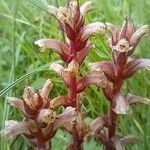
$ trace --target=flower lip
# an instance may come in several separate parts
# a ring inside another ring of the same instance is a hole
[[[114,99],[116,103],[116,105],[114,109],[113,108],[114,112],[117,112],[115,113],[120,114],[124,115],[128,113],[130,111],[129,104],[126,100],[125,97],[120,94],[117,94],[114,98]]]
[[[56,118],[56,112],[51,109],[44,109],[40,110],[40,111],[38,115],[37,120],[39,123],[44,123],[49,124],[54,122]]]
[[[129,42],[125,39],[121,39],[117,44],[116,46],[113,46],[114,50],[115,50],[119,52],[125,52],[129,51],[130,47]]]
[[[149,32],[149,26],[147,25],[145,25],[140,28],[136,30],[133,22],[132,19],[126,18],[123,24],[121,29],[120,30],[113,25],[113,24],[106,22],[106,27],[108,31],[109,31],[111,35],[110,34],[110,39],[108,40],[110,48],[113,50],[115,49],[116,50],[120,52],[131,51],[127,54],[129,55],[133,54],[132,53],[135,49],[137,45],[143,36],[148,34]],[[126,42],[125,41],[125,40],[129,42],[128,43]],[[123,41],[123,45],[122,43]]]

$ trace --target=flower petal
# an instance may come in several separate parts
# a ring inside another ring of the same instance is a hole
[[[83,27],[82,31],[81,29],[81,33],[82,37],[81,35],[81,40],[84,40],[88,39],[91,35],[99,33],[100,34],[105,33],[106,27],[104,23],[99,22],[95,22],[93,23],[86,25],[88,26]]]
[[[91,1],[89,1],[85,2],[80,8],[80,11],[83,17],[85,17],[85,16],[87,13],[88,12],[92,9],[92,5]]]
[[[122,144],[126,145],[127,144],[135,144],[139,139],[137,136],[133,135],[128,135],[122,138],[120,138]]]
[[[105,88],[107,84],[107,80],[103,72],[93,71],[95,72],[93,72],[85,77],[81,78],[78,82],[77,87],[77,92],[79,93],[83,91],[88,85],[94,84],[98,86],[98,87]]]
[[[146,68],[150,68],[150,59],[136,59],[138,60],[133,60],[129,62],[125,65],[123,73],[124,79],[131,77],[138,69]]]
[[[68,101],[67,97],[63,96],[59,96],[55,98],[50,101],[50,108],[55,109],[61,106],[67,106],[67,101]]]
[[[68,72],[71,76],[72,75],[77,76],[79,73],[79,62],[77,60],[73,59],[68,65],[69,66],[65,69],[66,73]]]
[[[15,107],[20,110],[24,113],[25,113],[23,102],[23,100],[13,97],[7,97],[11,106]]]
[[[50,92],[53,86],[53,84],[49,78],[48,81],[47,79],[42,89],[41,90],[40,95],[44,98],[48,99],[49,92]]]
[[[145,35],[149,33],[149,29],[148,25],[144,25],[146,26],[143,26],[136,31],[131,37],[130,40],[131,46],[137,45],[141,38]]]
[[[66,123],[71,122],[75,120],[75,108],[71,107],[67,107],[63,113],[57,116],[57,118],[54,123],[54,126],[53,131],[54,131],[61,126]]]
[[[59,64],[55,63],[53,63],[50,65],[50,69],[54,70],[57,74],[58,72],[58,76],[59,74],[61,77],[61,75],[64,70],[63,66]]]
[[[130,19],[126,18],[124,22],[121,30],[120,33],[119,37],[120,39],[125,38],[126,38],[129,42],[130,38],[135,31],[135,27],[133,23],[132,19]]]
[[[106,76],[109,81],[114,82],[115,81],[114,66],[112,62],[110,61],[106,61],[108,62],[104,61],[102,62],[98,62],[92,63],[90,67],[92,71],[100,71],[104,72]]]
[[[117,42],[118,38],[117,40],[118,36],[117,38],[118,32],[118,31],[113,24],[106,22],[106,28],[110,33],[112,37],[112,41],[111,41],[113,45]]]
[[[95,84],[99,87],[105,87],[107,83],[107,80],[103,72],[99,71],[101,72],[97,71],[94,71],[94,72],[90,74],[85,77],[86,81],[87,86],[88,85],[91,84]]]
[[[28,128],[28,123],[26,122],[20,122],[20,123],[16,121],[12,120],[8,120],[10,121],[5,121],[5,124],[6,128],[0,132],[9,139],[13,139],[17,137],[17,136],[21,134],[25,134],[30,135],[31,132],[30,131]]]
[[[91,128],[92,133],[99,132],[101,130],[103,130],[101,129],[105,126],[106,122],[105,118],[103,117],[98,117],[92,121],[89,126],[90,130]]]
[[[124,98],[121,94],[117,94],[114,98],[115,106],[114,110],[113,108],[114,112],[116,112],[118,114],[127,114],[129,111],[129,105],[125,98],[125,96]]]
[[[68,71],[64,71],[66,70],[62,67],[64,66],[60,66],[62,65],[56,63],[53,63],[50,65],[50,69],[53,69],[56,73],[57,71],[58,75],[62,77],[67,87],[69,85],[70,81],[70,75]]]
[[[56,112],[51,109],[41,109],[38,114],[37,119],[37,123],[39,124],[43,124],[44,123],[49,124],[54,122],[56,118]]]
[[[150,99],[137,96],[130,94],[129,93],[126,97],[126,101],[127,100],[129,104],[134,104],[138,103],[145,104],[150,104]]]
[[[41,39],[39,40],[34,42],[34,44],[38,45],[41,49],[42,47],[42,50],[48,48],[54,49],[54,51],[60,54],[62,53],[62,51],[67,54],[68,52],[69,54],[69,49],[67,45],[65,43],[58,40],[52,39]]]
[[[123,146],[120,139],[116,134],[112,139],[114,143],[114,145],[116,150],[125,150],[124,144]]]
[[[77,58],[80,64],[82,63],[85,58],[88,54],[91,48],[92,48],[92,44],[88,43],[85,48],[77,53]]]

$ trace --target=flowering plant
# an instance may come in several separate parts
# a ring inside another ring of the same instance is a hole
[[[64,84],[67,88],[68,92],[67,95],[62,95],[57,97],[52,100],[48,97],[53,85],[51,81],[47,80],[41,90],[37,92],[31,87],[24,88],[23,100],[13,97],[8,98],[11,106],[19,108],[25,119],[21,122],[11,120],[6,122],[6,128],[1,132],[9,138],[14,138],[19,135],[24,135],[35,149],[43,150],[51,148],[50,143],[56,132],[59,127],[72,135],[73,142],[68,146],[67,150],[79,150],[83,149],[83,143],[86,137],[93,137],[104,145],[105,149],[110,150],[115,149],[119,150],[123,149],[125,144],[134,142],[133,141],[137,138],[133,136],[121,137],[116,131],[118,114],[127,114],[130,110],[129,105],[136,103],[140,103],[149,104],[149,99],[143,98],[129,94],[125,96],[120,92],[124,81],[131,77],[138,69],[150,67],[150,59],[133,59],[129,57],[134,51],[139,42],[144,35],[148,34],[149,30],[148,26],[146,25],[136,30],[132,20],[127,18],[125,20],[121,29],[120,30],[110,23],[106,23],[96,22],[85,25],[85,16],[92,8],[91,2],[87,2],[80,7],[79,2],[74,0],[70,2],[67,6],[63,7],[48,6],[49,13],[55,16],[58,21],[60,28],[63,32],[65,37],[65,41],[61,41],[54,39],[42,39],[35,41],[35,44],[39,46],[41,51],[45,51],[45,49],[50,48],[55,52],[59,54],[62,61],[63,61],[64,65],[53,63],[49,66],[62,78]],[[88,124],[86,122],[82,112],[83,94],[86,88],[93,83],[100,88],[110,103],[108,113],[96,118]],[[92,48],[92,42],[89,40],[90,36],[97,34],[108,34],[109,36],[108,42],[112,53],[112,60],[97,62],[91,64],[91,72],[85,76],[81,76],[80,68],[89,52]],[[61,114],[57,114],[57,109],[64,106],[65,110]]]

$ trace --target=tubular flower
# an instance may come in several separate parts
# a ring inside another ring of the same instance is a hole
[[[109,40],[109,44],[112,51],[113,59],[113,64],[111,64],[111,66],[114,66],[111,74],[113,74],[113,80],[115,80],[115,76],[117,77],[118,75],[125,79],[131,77],[133,73],[135,73],[138,69],[148,67],[150,67],[150,60],[148,59],[130,60],[129,61],[128,56],[132,54],[142,37],[148,34],[149,33],[149,29],[148,25],[145,25],[140,28],[136,30],[132,20],[127,18],[126,18],[120,31],[111,24],[110,23],[106,23],[107,29],[111,34]],[[105,63],[105,65],[106,65],[108,66],[109,65]],[[108,64],[110,65],[110,63]],[[110,74],[110,71],[109,72]]]
[[[85,23],[84,18],[88,11],[90,11],[92,8],[91,2],[87,2],[80,7],[79,6],[78,2],[76,0],[72,0],[67,6],[58,8],[54,6],[48,6],[50,14],[52,14],[58,19],[60,27],[63,31],[66,36],[66,38],[65,42],[57,41],[59,40],[49,39],[41,39],[35,42],[42,50],[46,48],[51,48],[60,55],[63,61],[67,63],[71,62],[73,59],[77,59],[80,65],[86,56],[91,48],[92,48],[91,44],[88,40],[90,36],[95,34],[98,33],[103,33],[105,30],[105,26],[103,23],[99,22],[92,23],[88,25],[83,24]]]
[[[45,116],[43,120],[41,117],[40,121],[46,122],[46,124],[45,126],[41,126],[36,120],[31,119],[27,119],[24,121],[20,122],[12,120],[6,121],[5,124],[5,129],[1,131],[2,134],[7,137],[7,138],[12,140],[20,135],[24,135],[28,140],[30,145],[40,150],[48,150],[50,147],[51,138],[55,135],[57,129],[67,123],[74,121],[75,117],[75,109],[71,107],[68,107],[63,113],[58,115],[45,112]],[[53,116],[53,118],[49,117],[48,115]]]
[[[111,34],[111,38],[109,40],[109,44],[112,50],[115,50],[121,52],[127,52],[129,56],[132,52],[133,52],[140,40],[143,36],[148,34],[149,33],[149,29],[148,25],[145,25],[140,28],[136,30],[135,26],[134,25],[132,20],[127,18],[126,18],[124,22],[120,31],[116,28],[110,23],[106,23],[107,29],[110,33]]]
[[[94,84],[98,86],[99,87],[105,87],[107,83],[107,80],[103,72],[98,70],[96,70],[93,72],[83,77],[79,75],[79,65],[74,61],[73,61],[69,63],[67,68],[65,68],[59,64],[53,63],[51,64],[50,68],[52,69],[61,76],[66,86],[69,88],[72,86],[70,79],[70,77],[74,74],[77,78],[78,79],[76,83],[77,90],[76,88],[77,95],[78,94],[84,91],[86,87],[87,87],[92,84]],[[68,103],[69,101],[70,100],[66,101]]]
[[[106,97],[107,97],[111,104],[112,110],[117,114],[125,114],[129,112],[129,102],[126,97],[124,97],[121,93],[121,88],[123,84],[124,80],[130,78],[138,69],[150,67],[150,60],[148,59],[129,59],[129,55],[131,55],[142,37],[147,34],[149,33],[149,29],[147,25],[141,27],[140,29],[136,30],[133,23],[131,19],[126,19],[123,24],[121,31],[120,31],[111,24],[110,23],[106,23],[107,29],[111,34],[109,40],[109,44],[112,51],[112,60],[110,61],[105,61],[93,63],[92,62],[91,69],[94,73],[95,70],[101,70],[105,75],[108,81],[112,82],[111,83],[107,82],[103,88],[103,91]]]
[[[78,133],[78,139],[75,141],[78,143],[82,142],[88,137],[96,137],[97,134],[103,129],[106,124],[106,118],[104,117],[98,117],[93,120],[89,123],[88,124],[85,122],[83,117],[81,113],[77,112],[76,115],[76,126],[73,125],[75,124],[71,124],[67,123],[63,125],[63,127],[64,129],[75,137],[77,136],[76,133]],[[69,145],[68,149],[71,148],[73,148],[75,143],[71,143],[73,144]]]
[[[53,85],[51,81],[48,79],[45,83],[43,87],[39,92],[35,92],[35,90],[31,87],[27,87],[24,89],[23,100],[13,97],[9,97],[9,101],[10,105],[11,105],[18,108],[22,112],[25,117],[32,119],[36,119],[38,121],[40,118],[45,120],[45,124],[46,123],[47,117],[52,117],[52,119],[55,115],[55,111],[54,113],[52,109],[51,111],[51,108],[55,108],[51,105],[51,101],[48,100],[48,96],[50,91],[51,91]],[[59,97],[53,99],[57,100],[64,101],[65,97],[63,96],[57,96]],[[45,118],[42,118],[43,117]],[[42,121],[43,123],[43,120]]]
[[[23,114],[25,118],[25,120],[21,122],[13,121],[14,120],[6,121],[6,128],[1,132],[7,137],[12,139],[22,134],[23,135],[29,140],[29,142],[32,146],[42,150],[43,149],[49,149],[49,144],[50,140],[54,135],[57,129],[64,124],[70,122],[74,121],[75,117],[75,108],[69,107],[67,107],[63,113],[57,115],[55,110],[53,110],[60,106],[52,103],[54,100],[63,102],[65,98],[62,96],[55,98],[51,101],[48,101],[48,97],[49,93],[52,88],[52,84],[50,80],[47,80],[44,85],[42,89],[37,93],[32,87],[29,87],[25,88],[23,96],[23,100],[14,97],[10,97],[9,100],[10,104],[15,107],[19,109]]]

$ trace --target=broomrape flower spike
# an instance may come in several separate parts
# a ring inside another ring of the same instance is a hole
[[[136,103],[140,103],[149,104],[149,100],[136,96],[132,96],[131,94],[131,98],[129,95],[125,96],[121,94],[121,89],[125,80],[133,76],[133,75],[138,69],[150,67],[150,60],[148,59],[129,59],[129,57],[134,51],[139,42],[140,42],[141,38],[149,33],[149,29],[147,25],[143,26],[137,30],[136,30],[132,20],[127,18],[126,18],[121,29],[122,30],[117,29],[115,26],[110,23],[106,23],[107,30],[108,30],[110,34],[110,38],[108,39],[110,48],[112,52],[112,60],[110,61],[105,61],[93,63],[91,66],[91,70],[94,72],[96,70],[101,70],[105,75],[108,81],[104,87],[102,87],[103,91],[104,94],[110,103],[110,106],[108,116],[108,124],[107,129],[108,129],[107,133],[108,141],[107,143],[105,137],[100,136],[99,139],[102,142],[106,142],[104,145],[107,150],[114,149],[115,146],[116,148],[117,149],[122,149],[124,148],[121,143],[119,138],[115,136],[118,115],[121,114],[125,115],[125,114],[129,113],[130,109],[129,105],[132,104]]]
[[[10,139],[13,139],[20,135],[24,135],[32,146],[38,149],[49,149],[49,143],[51,139],[55,134],[57,129],[61,126],[63,126],[63,124],[71,122],[75,120],[75,108],[69,107],[61,114],[57,114],[55,110],[52,110],[50,101],[48,100],[48,96],[50,91],[52,88],[52,82],[49,80],[47,80],[42,88],[39,93],[36,93],[32,87],[29,87],[25,88],[23,96],[24,101],[13,97],[9,98],[9,101],[12,106],[18,108],[22,113],[25,118],[24,121],[20,122],[14,121],[12,120],[6,121],[6,128],[0,132]],[[61,100],[61,97],[58,97],[57,100]]]
[[[125,52],[125,50],[128,54],[129,55],[133,52],[139,42],[141,38],[149,33],[149,29],[148,25],[143,26],[140,28],[136,30],[136,29],[132,20],[128,18],[127,17],[123,23],[122,27],[120,31],[110,23],[106,23],[106,27],[109,32],[110,32],[111,36],[111,38],[109,40],[109,44],[112,50],[114,50],[113,49],[121,52]]]
[[[49,12],[55,16],[58,20],[60,27],[66,36],[66,41],[64,42],[58,40],[50,39],[41,39],[37,41],[35,41],[35,44],[39,46],[42,50],[47,48],[51,48],[60,55],[61,59],[67,64],[71,62],[72,60],[76,61],[80,64],[81,64],[86,56],[89,52],[92,47],[92,44],[88,41],[89,37],[95,34],[103,34],[105,31],[106,27],[104,23],[98,22],[93,23],[86,25],[83,23],[85,22],[84,18],[88,12],[92,9],[91,2],[87,2],[80,7],[77,1],[71,1],[67,6],[56,8],[58,7],[52,6],[48,6],[49,10]]]
[[[85,25],[85,16],[92,8],[92,3],[89,1],[85,2],[80,8],[78,0],[71,0],[67,5],[59,8],[49,5],[48,7],[50,15],[51,14],[58,20],[60,29],[64,32],[65,37],[65,41],[62,41],[54,39],[47,39],[45,38],[35,41],[35,44],[39,46],[41,51],[45,51],[47,48],[51,48],[55,52],[59,54],[61,59],[65,65],[63,66],[57,63],[51,63],[50,69],[55,71],[61,78],[68,91],[66,95],[61,95],[50,100],[49,94],[52,90],[53,84],[50,79],[47,80],[41,90],[37,91],[32,87],[27,87],[24,89],[23,98],[19,99],[15,97],[8,97],[10,105],[20,110],[25,119],[20,122],[12,120],[6,121],[6,128],[0,132],[11,140],[21,135],[23,135],[29,142],[32,147],[39,150],[47,150],[51,148],[51,140],[54,136],[58,128],[62,127],[62,129],[72,135],[72,143],[67,148],[67,150],[82,150],[84,141],[88,138],[94,137],[98,141],[103,144],[106,150],[120,150],[125,148],[125,144],[135,143],[137,141],[137,137],[133,136],[128,136],[124,137],[117,133],[116,134],[117,122],[119,115],[124,115],[130,113],[130,105],[139,103],[144,104],[150,104],[150,99],[144,98],[130,94],[123,95],[121,91],[124,81],[133,76],[138,69],[150,67],[150,59],[134,59],[130,57],[133,52],[142,38],[149,33],[149,27],[146,25],[136,29],[132,19],[126,18],[121,28],[119,29],[112,24],[107,22],[106,23],[96,22]],[[83,95],[87,87],[92,84],[94,84],[102,90],[104,95],[109,103],[108,113],[93,119],[90,123],[86,123],[83,113],[82,107],[83,99]],[[80,68],[89,52],[94,47],[92,43],[89,39],[92,35],[107,33],[108,30],[109,36],[108,42],[112,53],[112,60],[108,61],[95,62],[90,65],[91,71],[89,74],[83,75]],[[58,115],[57,109],[64,106],[64,111]]]

